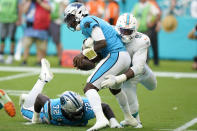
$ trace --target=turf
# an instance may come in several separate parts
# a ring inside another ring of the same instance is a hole
[[[197,96],[197,91],[196,89],[197,83],[196,79],[192,78],[183,78],[179,79],[158,77],[157,79],[158,83],[157,89],[153,91],[149,91],[145,89],[141,84],[137,90],[140,106],[140,111],[141,120],[143,124],[144,128],[142,129],[134,129],[130,127],[127,127],[123,129],[114,129],[106,128],[102,130],[121,130],[125,131],[129,130],[138,131],[155,131],[162,130],[175,129],[196,117],[197,117],[197,106],[196,102]],[[20,109],[18,104],[19,96],[10,96],[14,102],[17,110],[17,113],[15,117],[11,118],[2,110],[0,110],[0,131],[55,131],[61,131],[65,130],[70,131],[78,131],[86,130],[94,124],[95,119],[89,121],[88,125],[85,127],[56,126],[44,124],[30,125],[24,125],[27,121],[22,117],[20,113]],[[66,90],[71,90],[83,95],[83,88],[85,84],[86,80],[88,76],[84,75],[64,74],[54,74],[54,79],[49,83],[45,86],[43,93],[47,95],[52,98],[56,98],[58,94],[60,94]],[[32,76],[10,80],[0,82],[0,88],[8,90],[30,90],[33,86],[37,80],[38,75]],[[155,71],[161,71],[184,72],[197,72],[192,70],[191,67],[192,61],[161,61],[161,62],[159,67],[152,65],[152,61],[150,61],[151,68]],[[123,114],[114,96],[109,93],[108,89],[104,89],[99,92],[102,100],[110,105],[115,113],[118,120],[119,121],[123,120]],[[56,57],[47,57],[51,63],[52,67],[59,67],[57,63]],[[6,76],[17,74],[19,74],[15,72],[10,72],[0,71],[0,78]],[[27,66],[33,66],[35,61],[34,57],[32,57],[32,61]],[[195,124],[188,129],[194,130],[197,129],[197,124]],[[20,63],[14,63],[14,66],[19,66]]]

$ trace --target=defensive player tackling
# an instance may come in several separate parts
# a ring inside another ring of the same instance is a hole
[[[157,82],[156,78],[154,74],[147,64],[146,65],[147,55],[148,49],[150,45],[150,41],[148,37],[144,34],[137,32],[137,21],[133,15],[131,14],[126,13],[120,16],[119,17],[116,26],[117,31],[118,31],[121,36],[122,40],[125,44],[126,48],[130,55],[132,63],[130,68],[123,74],[115,76],[114,75],[110,75],[106,76],[106,80],[102,82],[101,86],[104,87],[108,87],[115,88],[117,87],[113,85],[121,84],[123,82],[122,86],[120,87],[123,89],[127,96],[129,103],[130,110],[133,116],[138,120],[138,124],[137,128],[142,128],[142,127],[139,116],[139,107],[136,90],[138,82],[144,85],[148,90],[152,90],[156,88],[157,84]],[[127,121],[122,121],[121,124],[124,125],[128,125]]]

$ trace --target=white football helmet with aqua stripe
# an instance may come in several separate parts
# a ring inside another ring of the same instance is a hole
[[[127,13],[123,13],[125,14],[120,15],[118,19],[116,25],[116,29],[117,27],[118,31],[122,38],[122,41],[125,43],[127,43],[131,42],[133,38],[134,38],[137,31],[137,21],[135,17],[134,18],[133,14]]]

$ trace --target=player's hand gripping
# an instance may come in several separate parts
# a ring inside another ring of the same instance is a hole
[[[85,39],[87,40],[84,40],[82,47],[82,54],[88,58],[90,60],[94,59],[95,57],[96,59],[97,54],[94,50],[94,43],[93,45],[94,41],[90,36],[89,38]]]
[[[110,75],[106,76],[104,81],[101,83],[101,87],[104,88],[112,88],[117,84],[119,84],[125,81],[127,80],[125,79],[127,79],[125,74],[123,74],[118,76]]]

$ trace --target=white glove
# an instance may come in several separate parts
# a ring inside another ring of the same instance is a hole
[[[90,37],[85,40],[84,41],[83,45],[82,46],[82,50],[86,49],[87,48],[92,48],[94,45],[93,46],[94,40]]]
[[[82,54],[88,58],[90,60],[91,60],[97,57],[97,53],[95,52],[93,47],[89,48],[87,48],[82,51]]]
[[[104,88],[110,88],[111,86],[111,89],[114,85],[119,84],[125,81],[127,80],[125,79],[127,79],[125,74],[123,74],[118,76],[110,75],[106,76],[105,79],[107,80],[105,80],[101,83],[101,87]]]

